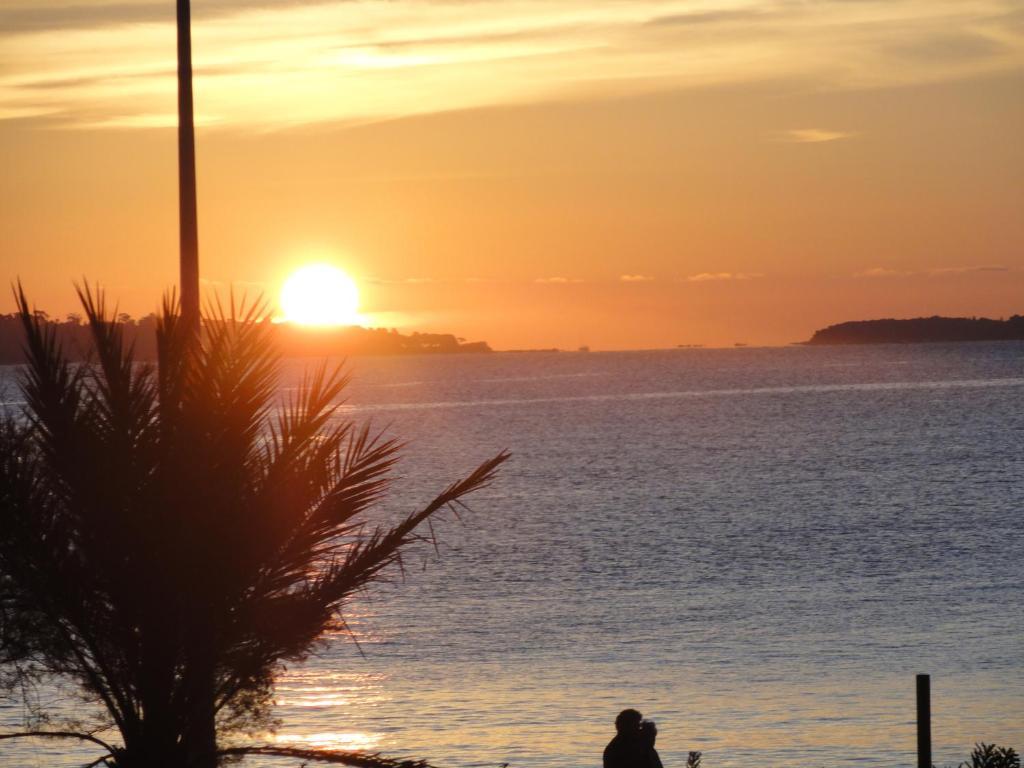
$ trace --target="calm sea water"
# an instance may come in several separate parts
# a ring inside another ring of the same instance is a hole
[[[341,635],[313,660],[288,671],[279,688],[280,742],[366,748],[461,767],[507,764],[524,768],[597,766],[617,711],[631,705],[659,723],[659,750],[666,766],[682,766],[688,750],[702,749],[707,768],[750,766],[909,766],[914,764],[914,673],[932,674],[936,763],[958,763],[978,740],[1024,747],[1024,343],[426,357],[355,360],[347,413],[410,441],[386,514],[405,511],[504,447],[515,454],[494,485],[472,499],[473,512],[438,526],[440,558],[426,547],[410,561],[405,579],[355,606],[351,622],[358,644]],[[90,751],[70,753],[65,745],[0,746],[0,765],[78,765]],[[22,709],[9,702],[0,720],[16,726]],[[284,387],[296,382],[302,363],[289,363]]]

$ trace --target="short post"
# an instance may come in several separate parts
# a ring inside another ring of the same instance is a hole
[[[917,674],[916,679],[917,725],[917,744],[918,768],[932,768],[931,739],[930,683],[930,676],[926,674]]]

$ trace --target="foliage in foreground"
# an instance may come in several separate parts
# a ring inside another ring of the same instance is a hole
[[[1021,764],[1019,754],[1011,747],[1000,747],[994,744],[987,744],[983,742],[975,745],[968,762],[961,763],[959,768],[1020,768]]]
[[[1021,768],[1020,757],[1013,748],[997,746],[993,744],[978,743],[973,750],[969,761],[961,763],[958,768]],[[702,768],[702,751],[689,751],[686,764],[686,768]]]
[[[423,523],[489,482],[506,455],[497,455],[392,527],[371,527],[362,520],[384,496],[398,447],[338,418],[337,408],[346,378],[321,366],[278,408],[279,362],[257,308],[210,311],[200,340],[181,324],[173,300],[166,301],[158,325],[158,364],[137,363],[100,295],[80,291],[95,351],[90,365],[70,363],[51,329],[32,312],[23,292],[17,292],[28,363],[22,387],[27,405],[21,416],[7,415],[0,426],[0,683],[10,687],[52,676],[70,680],[105,711],[123,743],[111,746],[90,732],[52,734],[91,741],[107,752],[99,761],[122,768],[209,768],[247,751],[270,755],[275,747],[227,747],[221,736],[261,730],[268,724],[274,678],[284,662],[306,657],[329,629],[344,629],[344,608],[354,594],[395,567]],[[358,765],[402,765],[376,756],[352,753],[292,756]]]

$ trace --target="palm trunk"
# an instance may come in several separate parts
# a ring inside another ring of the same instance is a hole
[[[214,768],[218,765],[215,698],[216,684],[216,660],[213,655],[211,638],[207,636],[190,638],[185,677],[182,683],[185,687],[187,707],[183,732],[185,768]]]
[[[141,745],[138,750],[143,756],[143,765],[159,768],[176,768],[181,765],[179,746],[180,716],[173,708],[175,657],[173,628],[165,626],[160,620],[151,622],[143,629],[140,692],[143,714]]]

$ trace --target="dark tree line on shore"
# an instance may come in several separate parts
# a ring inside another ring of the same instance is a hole
[[[931,317],[908,319],[886,319],[844,322],[816,331],[808,344],[837,344],[918,343],[943,342],[1024,340],[1024,316],[1014,315],[1008,319]]]
[[[335,328],[308,328],[284,323],[275,325],[266,321],[269,327],[268,332],[285,357],[321,357],[355,355],[387,355],[490,352],[490,347],[484,342],[466,342],[452,334],[421,333],[403,334],[394,329],[370,329],[354,326]],[[50,318],[46,313],[37,311],[34,315],[36,320],[54,334],[68,360],[77,361],[87,359],[94,347],[92,334],[81,314],[73,313],[62,319]],[[127,347],[132,347],[135,360],[156,361],[158,353],[157,342],[158,315],[152,314],[136,319],[122,313],[115,319]],[[25,363],[24,334],[22,323],[18,314],[0,315],[0,365]]]

